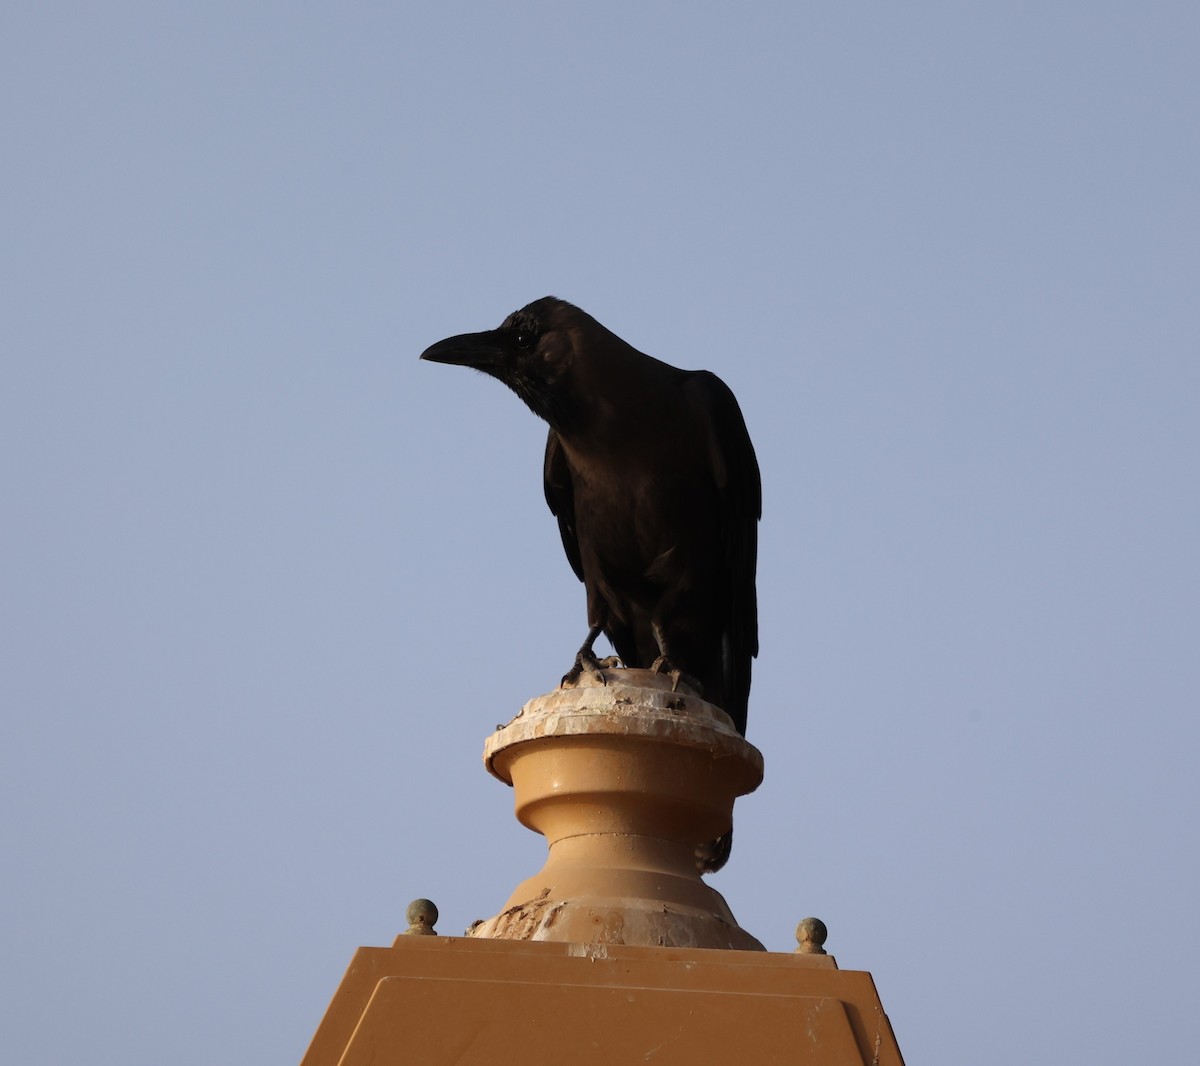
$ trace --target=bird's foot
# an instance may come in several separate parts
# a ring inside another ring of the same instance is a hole
[[[600,660],[591,649],[585,648],[580,650],[576,657],[575,663],[571,669],[561,680],[560,687],[571,687],[577,684],[585,674],[598,681],[602,685],[608,684],[603,671],[621,666],[621,660],[615,656],[610,656]]]
[[[666,655],[660,655],[652,664],[650,668],[653,673],[658,674],[666,673],[672,680],[672,692],[677,691],[680,684],[682,683],[699,695],[703,695],[703,687],[700,682],[676,667]]]

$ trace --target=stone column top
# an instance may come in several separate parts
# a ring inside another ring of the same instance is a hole
[[[731,757],[744,768],[737,795],[755,790],[763,776],[763,755],[734,729],[728,714],[682,685],[673,691],[670,677],[642,669],[604,669],[604,683],[586,674],[572,687],[561,688],[528,701],[511,721],[500,727],[485,742],[484,761],[489,773],[511,786],[507,766],[497,762],[497,756],[515,745],[541,739],[592,736],[643,738],[711,753],[715,757]]]

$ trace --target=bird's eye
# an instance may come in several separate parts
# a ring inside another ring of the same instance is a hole
[[[532,347],[535,338],[531,332],[525,331],[519,331],[515,338],[517,346],[522,349],[527,349]]]

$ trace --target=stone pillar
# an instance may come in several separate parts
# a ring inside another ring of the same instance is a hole
[[[763,950],[761,944],[737,924],[724,899],[700,878],[695,852],[731,828],[734,799],[754,790],[763,778],[762,754],[738,734],[723,711],[685,690],[672,691],[670,678],[645,670],[604,670],[604,681],[585,675],[577,687],[561,688],[528,702],[517,716],[486,740],[484,759],[490,773],[513,787],[516,814],[521,823],[545,836],[550,850],[543,869],[517,886],[500,913],[469,931],[476,938],[561,941],[574,943]]]

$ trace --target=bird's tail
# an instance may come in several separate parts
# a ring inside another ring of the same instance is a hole
[[[718,839],[707,844],[697,847],[696,852],[697,866],[701,873],[711,873],[720,870],[726,863],[731,853],[733,833],[732,827],[728,832]]]

